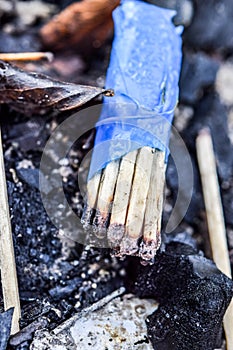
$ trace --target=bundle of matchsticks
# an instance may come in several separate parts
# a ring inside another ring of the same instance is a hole
[[[126,139],[138,144],[137,148],[133,146],[125,153],[119,152],[120,156],[116,159],[110,159],[108,149],[105,156],[103,147],[100,156],[94,148],[93,157],[100,157],[104,167],[92,172],[87,184],[87,199],[82,218],[82,223],[89,237],[103,246],[111,248],[116,256],[132,255],[140,257],[145,263],[153,261],[161,242],[161,224],[167,150],[166,146],[170,131],[164,126],[163,142],[158,136],[156,131],[151,133],[151,129],[155,128],[156,116],[164,116],[164,125],[171,122],[173,111],[177,102],[178,90],[178,83],[181,59],[181,31],[176,29],[172,22],[174,11],[136,0],[122,1],[120,5],[114,10],[113,14],[115,33],[107,76],[106,85],[114,89],[115,94],[111,102],[112,106],[103,109],[101,120],[112,116],[120,119],[115,133],[114,127],[97,129],[96,145],[107,140],[110,134],[118,140],[126,134]],[[138,128],[137,122],[130,128],[124,123],[125,105],[129,107],[130,114],[135,120],[144,118],[143,125],[143,132],[147,135],[144,140],[139,131],[131,131]],[[118,107],[114,109],[113,99]],[[153,117],[147,119],[148,113]]]
[[[87,188],[87,202],[82,219],[85,228],[89,230],[91,225],[95,236],[104,241],[114,250],[116,256],[121,257],[125,255],[137,255],[146,261],[153,261],[154,256],[160,245],[161,220],[163,205],[163,193],[165,178],[165,153],[150,147],[143,147],[129,153],[117,160],[110,162],[102,171],[97,173],[88,181]]]
[[[127,153],[123,153],[119,144],[119,158],[110,159],[109,150],[101,148],[101,154],[94,150],[93,157],[100,157],[104,167],[95,169],[94,176],[92,171],[87,184],[87,200],[82,219],[83,225],[90,237],[97,240],[100,245],[111,248],[116,256],[134,255],[141,257],[145,263],[152,262],[161,242],[160,234],[163,203],[167,149],[165,145],[169,137],[169,128],[164,127],[163,141],[157,139],[156,131],[149,135],[156,122],[156,116],[164,116],[164,124],[171,122],[178,95],[178,83],[181,59],[181,31],[177,30],[171,21],[175,12],[141,1],[121,1],[121,5],[113,12],[115,36],[105,85],[115,89],[115,108],[112,100],[110,107],[104,105],[101,120],[111,117],[119,117],[120,121],[116,126],[118,131],[114,132],[114,126],[109,128],[97,129],[96,142],[97,146],[111,135],[119,140],[127,134],[126,139],[138,143],[138,147],[132,146]],[[147,135],[143,141],[139,131],[133,132],[126,124],[129,115],[135,118],[133,128],[137,129],[137,118],[143,120],[143,131]],[[153,114],[154,121],[146,117]],[[124,125],[124,117],[126,113],[126,120]]]

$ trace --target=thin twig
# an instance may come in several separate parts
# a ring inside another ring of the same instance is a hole
[[[4,165],[2,144],[1,135],[1,129],[0,132],[0,239],[0,250],[1,272],[1,278],[3,294],[4,304],[5,311],[14,306],[14,312],[12,322],[11,334],[15,334],[19,331],[20,307],[16,269],[14,251],[10,219],[9,212],[7,191],[5,173]]]
[[[225,228],[223,212],[217,175],[216,165],[212,141],[210,133],[208,129],[203,129],[197,138],[196,143],[197,154],[202,184],[204,198],[206,210],[208,227],[213,258],[218,268],[230,278],[231,278],[231,270],[227,244],[226,232]],[[228,308],[224,318],[224,326],[227,344],[227,350],[233,350],[233,299]]]
[[[24,52],[20,53],[0,53],[0,60],[7,61],[36,61],[44,59],[49,60],[47,61],[52,62],[53,58],[53,54],[50,52]]]

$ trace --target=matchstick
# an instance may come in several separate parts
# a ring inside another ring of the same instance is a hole
[[[14,306],[14,312],[12,321],[11,334],[16,334],[19,330],[19,321],[21,312],[20,307],[16,269],[11,226],[9,212],[7,191],[5,173],[3,154],[1,134],[1,129],[0,132],[0,236],[0,250],[1,272],[1,279],[3,295],[5,311]]]
[[[81,222],[83,225],[84,229],[89,229],[92,222],[96,206],[96,205],[100,183],[101,175],[101,171],[97,173],[88,181],[87,186],[87,201],[84,210],[81,220]]]
[[[231,269],[228,251],[226,233],[223,212],[217,175],[216,164],[210,131],[207,129],[203,129],[199,134],[196,141],[196,145],[197,155],[201,178],[205,205],[206,209],[207,220],[211,246],[212,250],[213,259],[220,270],[230,278],[231,278]],[[227,345],[227,350],[233,350],[233,299],[228,308],[224,318],[224,326]]]
[[[96,203],[96,214],[93,220],[93,230],[96,236],[101,239],[105,237],[107,233],[108,222],[110,218],[110,216],[115,189],[119,168],[120,160],[116,160],[111,162],[110,162],[102,172],[99,186],[97,202]]]
[[[130,195],[134,172],[137,153],[137,149],[125,155],[122,159],[120,165],[119,171],[117,175],[117,180],[112,209],[110,223],[107,234],[108,238],[109,245],[114,249],[118,248],[123,237],[125,232],[125,225]]]
[[[165,153],[158,150],[154,150],[153,158],[153,162],[151,171],[150,184],[147,199],[144,222],[143,233],[143,239],[140,246],[139,256],[143,258],[144,260],[153,261],[155,254],[161,243],[161,238],[160,234],[161,230],[161,223],[163,206],[165,175],[166,166],[165,161]]]
[[[44,59],[49,60],[47,61],[52,62],[53,58],[53,54],[50,52],[24,52],[20,53],[0,53],[0,60],[7,61],[36,61]]]

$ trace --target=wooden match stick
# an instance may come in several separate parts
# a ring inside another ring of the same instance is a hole
[[[137,149],[125,155],[122,159],[120,165],[119,171],[117,175],[117,180],[112,209],[110,223],[107,234],[108,238],[109,244],[113,249],[118,249],[125,232],[125,226],[129,201],[134,172],[137,153]]]
[[[47,61],[52,62],[53,58],[53,54],[50,52],[24,52],[20,53],[0,53],[0,60],[7,61],[36,61],[44,59],[49,60]]]
[[[109,163],[103,171],[101,176],[98,193],[98,196],[96,204],[96,213],[95,217],[93,221],[93,230],[96,236],[101,239],[105,237],[107,233],[108,222],[110,218],[110,216],[115,189],[119,167],[120,161],[116,160]]]
[[[14,306],[14,312],[12,321],[11,334],[16,334],[19,330],[19,321],[21,312],[20,307],[16,269],[14,251],[9,210],[8,204],[8,200],[5,173],[2,144],[1,133],[0,129],[0,250],[1,272],[1,279],[3,295],[5,311]]]
[[[153,261],[155,255],[161,243],[161,238],[160,234],[161,230],[161,222],[163,206],[165,175],[166,166],[165,161],[165,153],[158,150],[154,150],[153,158],[153,162],[151,171],[150,184],[147,199],[144,222],[143,233],[143,239],[140,246],[139,256],[144,260]]]
[[[100,182],[102,172],[101,171],[96,174],[88,181],[87,186],[87,200],[81,220],[82,225],[83,224],[84,229],[89,229],[93,219],[94,213],[96,207]]]
[[[212,141],[209,129],[206,128],[201,131],[196,141],[196,145],[197,155],[201,178],[205,205],[206,209],[207,220],[211,246],[212,250],[213,259],[220,270],[230,278],[231,278],[231,269],[228,251],[226,233],[223,212],[217,175],[216,164]],[[227,345],[227,350],[233,350],[233,298],[224,317],[224,327]]]

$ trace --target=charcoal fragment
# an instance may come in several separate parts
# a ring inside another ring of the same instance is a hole
[[[212,261],[205,258],[201,252],[197,253],[196,249],[190,245],[172,240],[165,247],[165,251],[158,254],[154,265],[150,266],[139,266],[135,272],[135,266],[129,267],[132,278],[130,289],[140,297],[151,297],[157,300],[160,304],[158,310],[148,317],[147,322],[148,334],[155,350],[187,350],[189,349],[198,350],[202,349],[211,350],[221,346],[222,326],[223,317],[233,295],[233,282],[226,276],[218,270],[216,266]]]
[[[34,321],[29,325],[23,329],[18,333],[11,337],[10,341],[10,345],[13,346],[17,346],[26,342],[30,340],[32,340],[33,335],[37,330],[45,328],[48,326],[49,322],[45,317],[42,317]]]

